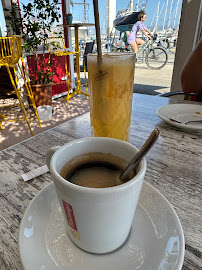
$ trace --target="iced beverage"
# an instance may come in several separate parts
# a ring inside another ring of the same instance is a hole
[[[134,79],[135,57],[135,53],[107,53],[102,56],[101,60],[98,61],[97,54],[88,54],[87,58],[88,68],[89,94],[91,126],[91,135],[94,136],[116,138],[122,140],[129,141],[130,124],[131,120],[132,100]]]

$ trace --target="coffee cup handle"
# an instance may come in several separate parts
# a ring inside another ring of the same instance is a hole
[[[47,164],[49,171],[50,169],[50,162],[53,155],[60,147],[61,146],[56,146],[51,148],[47,151],[46,156],[46,164]]]

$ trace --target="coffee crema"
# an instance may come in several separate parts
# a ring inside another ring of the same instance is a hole
[[[107,154],[96,152],[90,153],[83,155],[81,155],[73,159],[64,166],[61,172],[61,176],[68,181],[74,184],[81,186],[92,188],[104,188],[111,187],[119,185],[124,183],[120,179],[121,171],[127,166],[127,162],[123,159],[119,157],[115,156],[111,154]],[[135,176],[135,171],[132,171],[129,176],[128,181]]]

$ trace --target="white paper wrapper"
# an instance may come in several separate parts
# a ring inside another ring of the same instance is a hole
[[[36,177],[48,172],[49,170],[47,166],[48,165],[44,165],[44,166],[37,168],[29,172],[22,175],[22,179],[25,181],[28,181]]]

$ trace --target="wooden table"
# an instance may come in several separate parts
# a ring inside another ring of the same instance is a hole
[[[201,231],[202,227],[201,210],[202,152],[202,134],[188,133],[182,131],[167,124],[159,119],[156,113],[157,109],[166,104],[174,102],[167,98],[134,94],[130,142],[140,148],[153,129],[157,125],[161,130],[161,134],[156,144],[148,154],[146,159],[148,166],[145,180],[158,189],[169,201],[173,206],[179,217],[184,231],[186,244],[186,250],[183,270],[197,270],[201,269],[202,263],[202,236]],[[18,235],[20,222],[26,209],[30,202],[40,190],[51,182],[51,177],[49,172],[28,182],[23,182],[20,175],[45,164],[45,153],[50,146],[58,145],[62,145],[77,138],[90,136],[90,126],[89,113],[85,114],[29,139],[13,146],[0,152],[1,165],[0,170],[0,190],[1,194],[0,201],[0,270],[22,270],[22,267],[19,259],[18,246]]]

